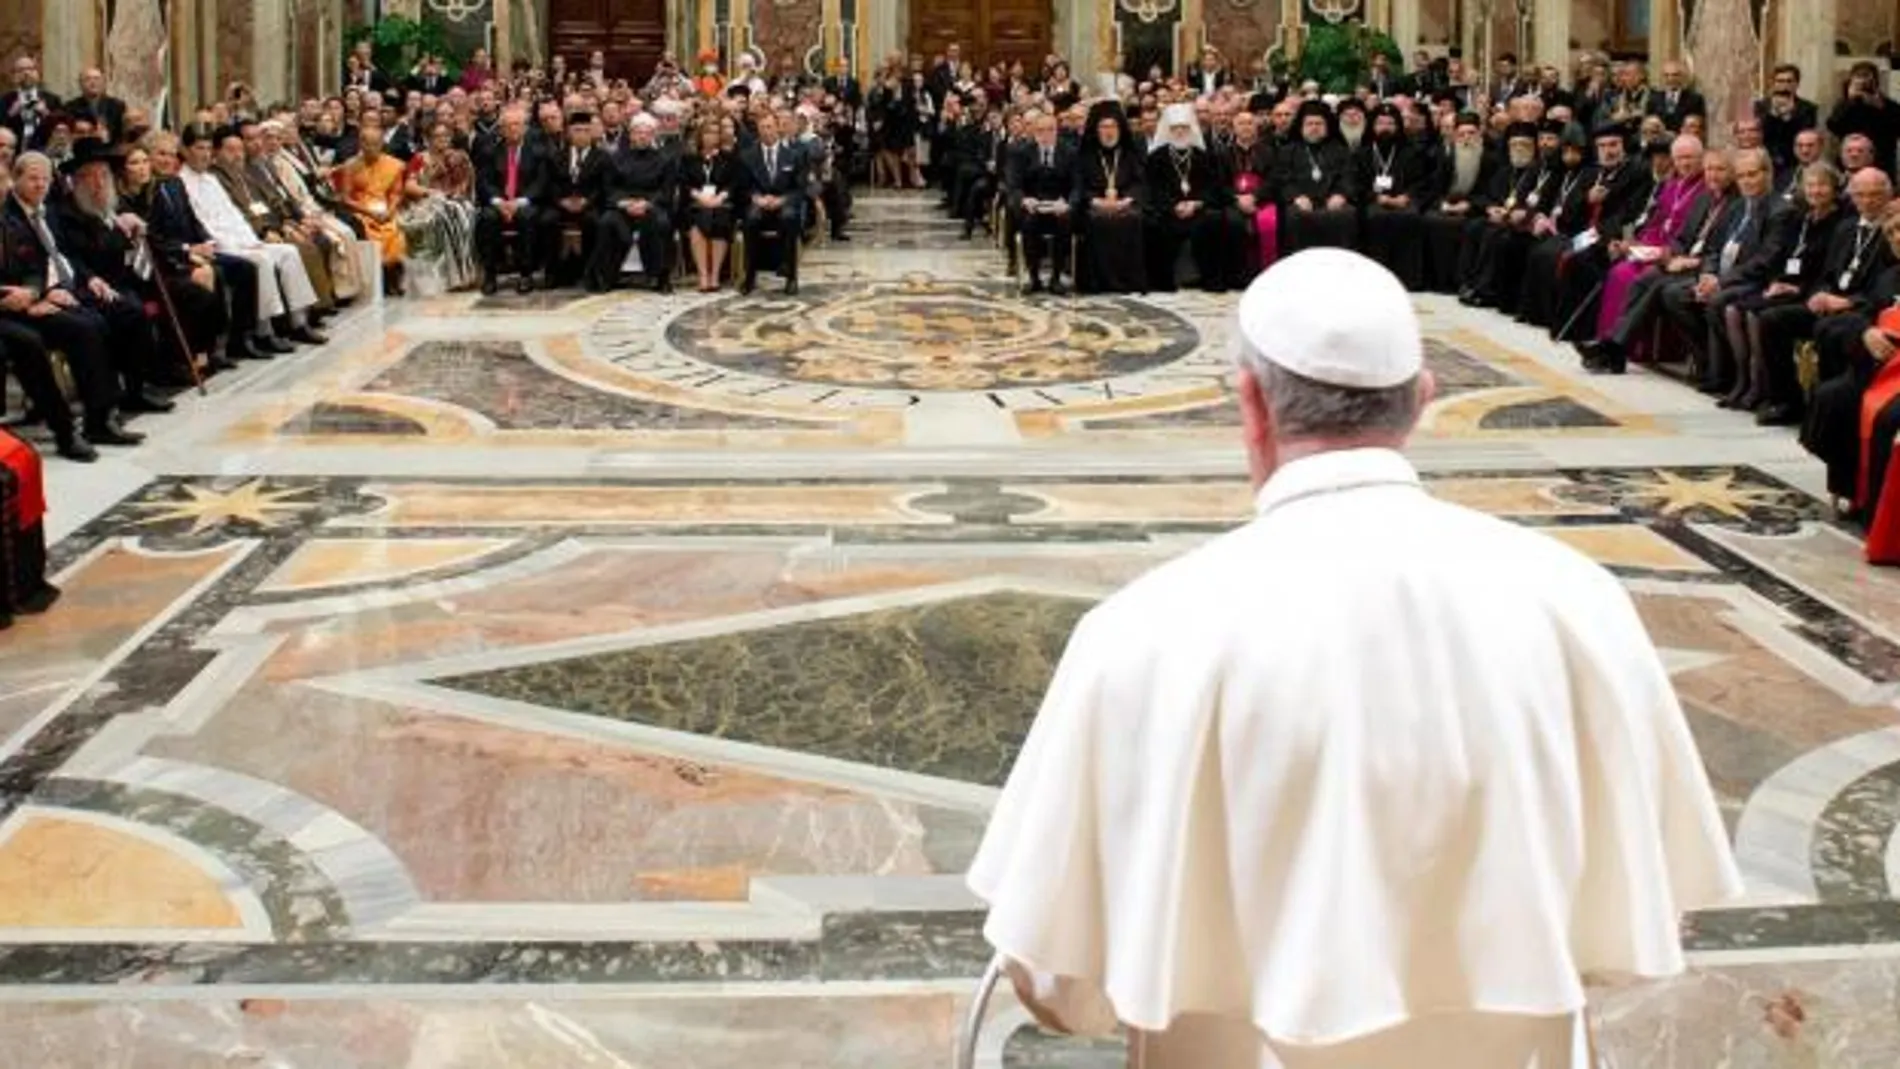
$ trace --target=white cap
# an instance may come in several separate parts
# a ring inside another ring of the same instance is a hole
[[[1410,297],[1394,275],[1375,261],[1342,248],[1314,248],[1281,260],[1253,281],[1238,304],[1239,330],[1246,343],[1272,364],[1310,380],[1347,388],[1380,389],[1400,385],[1416,377],[1423,367],[1423,341]]]

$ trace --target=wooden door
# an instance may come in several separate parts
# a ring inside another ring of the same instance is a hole
[[[591,51],[605,51],[608,76],[628,79],[639,85],[650,77],[666,45],[665,0],[550,0],[549,43],[551,54],[565,57],[569,70],[585,70]]]
[[[1038,70],[1050,47],[1052,20],[1052,0],[910,0],[910,52],[922,55],[927,65],[932,57],[945,51],[949,44],[958,43],[963,58],[981,67],[993,62],[1007,63],[1020,59],[1031,72]]]

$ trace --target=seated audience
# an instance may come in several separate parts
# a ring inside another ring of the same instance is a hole
[[[449,123],[437,122],[425,134],[425,147],[411,158],[406,173],[405,203],[399,214],[407,251],[406,276],[424,292],[457,291],[474,285],[480,280],[480,267],[475,254],[475,229],[477,218],[474,169],[467,153],[453,144],[454,130]]]
[[[681,161],[679,183],[682,217],[698,278],[698,292],[709,293],[719,290],[727,253],[735,233],[736,209],[742,195],[743,172],[738,161],[723,143],[723,131],[716,122],[703,122],[695,131],[696,150]]]
[[[365,123],[359,132],[358,154],[340,169],[336,181],[338,192],[363,229],[367,239],[378,245],[383,266],[385,292],[393,296],[403,295],[404,264],[407,252],[406,241],[399,217],[406,200],[406,165],[400,160],[386,152],[383,131],[378,123]]]

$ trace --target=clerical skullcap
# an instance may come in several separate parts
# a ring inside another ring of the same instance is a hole
[[[1334,386],[1364,389],[1387,389],[1413,380],[1424,366],[1421,332],[1408,293],[1392,273],[1372,259],[1340,248],[1315,248],[1281,260],[1253,281],[1238,304],[1239,329],[1246,342],[1270,363],[1302,377]]]

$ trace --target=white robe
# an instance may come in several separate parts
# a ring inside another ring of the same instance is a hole
[[[1585,973],[1664,976],[1683,970],[1678,917],[1740,893],[1740,884],[1709,784],[1663,666],[1622,586],[1603,569],[1549,536],[1428,497],[1405,458],[1385,449],[1326,453],[1289,463],[1262,489],[1255,521],[1151,572],[1089,612],[1076,630],[994,813],[968,882],[992,906],[984,933],[999,952],[1031,968],[1068,1022],[1093,1031],[1119,1020],[1150,1035],[1149,1069],[1245,1066],[1515,1069],[1577,1066]]]
[[[258,237],[243,213],[239,210],[215,175],[185,167],[178,172],[195,215],[221,252],[241,257],[257,266],[259,279],[257,311],[260,327],[280,314],[299,312],[316,304],[318,298],[297,250],[293,246],[267,243]]]

